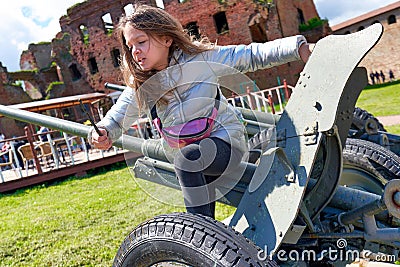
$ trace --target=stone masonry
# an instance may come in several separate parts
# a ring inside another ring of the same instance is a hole
[[[392,70],[397,80],[400,76],[400,47],[398,43],[400,39],[400,1],[362,15],[332,27],[334,34],[344,34],[353,33],[363,29],[375,23],[382,23],[384,30],[383,35],[378,43],[363,60],[360,64],[368,70],[368,75],[372,72],[381,71],[385,74],[385,81],[387,82],[389,78],[389,70]],[[370,83],[373,83],[370,78]]]
[[[110,93],[114,90],[104,88],[104,82],[123,84],[119,64],[121,49],[113,32],[121,16],[132,10],[135,1],[125,0],[88,0],[70,7],[60,21],[61,30],[50,43],[31,44],[21,55],[20,63],[21,71],[8,73],[6,68],[1,68],[1,79],[0,92],[8,104],[28,102],[34,99],[46,99],[95,92]],[[264,42],[292,35],[299,34],[299,25],[318,15],[312,0],[272,0],[268,1],[246,0],[164,0],[164,6],[165,10],[179,19],[183,26],[189,30],[193,35],[206,36],[213,42],[221,45],[236,44],[248,44],[252,42]],[[247,74],[251,80],[254,80],[260,89],[272,87],[277,85],[285,80],[290,84],[294,85],[303,66],[302,62],[293,62],[279,67]],[[309,41],[313,42],[330,33],[330,29],[327,24],[322,27],[303,33]],[[25,91],[14,83],[19,80],[25,81]],[[156,6],[156,0],[144,0],[140,3]],[[15,98],[16,94],[24,96]],[[5,120],[1,118],[0,125]]]
[[[165,10],[179,19],[182,24],[188,28],[196,28],[198,34],[205,35],[212,41],[221,45],[234,44],[248,44],[254,41],[266,41],[298,34],[299,23],[318,16],[312,0],[286,0],[272,1],[270,6],[258,4],[251,0],[231,0],[227,1],[217,0],[206,1],[202,0],[189,0],[185,1],[171,0],[164,1]],[[102,16],[109,13],[113,25],[110,27],[115,27],[120,16],[124,13],[125,9],[132,1],[90,0],[67,9],[67,15],[60,18],[61,31],[70,35],[71,49],[71,55],[82,76],[95,91],[111,92],[103,87],[105,82],[122,84],[121,75],[115,58],[115,54],[119,55],[120,49],[114,35],[108,33]],[[285,78],[289,84],[295,84],[299,73],[304,65],[300,62],[296,62],[266,71],[259,71],[249,74],[250,78],[255,80],[260,88],[265,88],[275,86]],[[311,34],[310,38],[316,40],[329,33],[329,28],[325,27]],[[141,1],[148,4],[155,5],[155,1]]]
[[[123,84],[119,66],[120,46],[112,32],[119,19],[135,1],[125,0],[88,0],[70,7],[65,15],[60,18],[61,32],[57,34],[51,43],[31,44],[28,49],[22,53],[20,63],[22,73],[15,72],[11,74],[12,82],[19,79],[27,81],[26,86],[27,91],[33,99],[40,98],[52,98],[96,91],[108,93],[112,91],[103,87],[105,82]],[[183,1],[173,0],[164,0],[165,10],[179,19],[181,23],[193,33],[206,36],[213,42],[221,45],[257,42],[263,42],[297,34],[300,23],[318,16],[312,0],[290,0],[268,1],[269,4],[261,4],[253,0],[189,0]],[[274,86],[286,79],[289,84],[294,84],[303,65],[300,61],[267,70],[248,74],[251,79],[256,81],[260,89]],[[329,33],[329,25],[305,34],[310,41],[315,41]],[[50,83],[60,81],[63,85],[55,86],[51,92],[47,90]],[[146,4],[157,6],[154,0],[140,1]],[[37,89],[36,94],[33,89]]]
[[[313,1],[292,1],[286,0],[272,1],[271,4],[264,5],[256,3],[258,1],[242,1],[238,0],[224,1],[210,1],[192,0],[181,3],[176,0],[164,1],[166,11],[179,19],[183,26],[196,24],[199,30],[200,34],[207,36],[211,41],[220,45],[239,44],[248,44],[252,42],[263,42],[294,35],[299,34],[299,26],[301,22],[305,22],[314,17],[319,17],[314,5]],[[248,73],[249,78],[255,81],[260,89],[264,89],[282,84],[285,78],[289,84],[294,85],[303,66],[303,62],[294,62],[267,70],[257,71],[254,73]],[[222,32],[218,32],[217,21],[216,14],[225,14],[226,20],[229,30]],[[328,28],[322,28],[313,35],[310,41],[317,40],[330,32]],[[262,32],[265,34],[256,34]]]

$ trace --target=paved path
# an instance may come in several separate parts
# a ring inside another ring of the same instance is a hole
[[[400,115],[390,115],[392,116],[387,116],[377,117],[378,120],[385,126],[389,126],[396,125],[400,124]]]

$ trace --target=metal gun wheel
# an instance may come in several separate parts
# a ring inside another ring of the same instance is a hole
[[[274,262],[258,255],[264,255],[261,250],[242,235],[231,228],[218,221],[203,216],[185,213],[172,213],[174,214],[161,215],[145,222],[136,227],[126,238],[120,247],[114,260],[113,267],[132,266],[136,267],[161,266],[167,267],[189,266],[241,266],[279,266]]]
[[[346,145],[343,151],[343,170],[339,184],[359,189],[373,193],[379,194],[383,193],[384,186],[390,179],[400,178],[400,157],[394,153],[377,144],[365,140],[348,138],[346,141]]]
[[[375,117],[370,113],[363,109],[356,107],[355,108],[353,112],[353,119],[352,123],[351,128],[355,130],[360,130],[364,128],[365,127],[365,123],[369,120],[374,120],[378,128],[377,129],[377,130],[386,132],[386,131],[382,123]]]

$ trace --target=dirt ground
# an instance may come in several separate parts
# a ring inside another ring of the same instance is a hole
[[[392,116],[387,116],[377,117],[378,120],[385,126],[389,126],[396,125],[400,124],[400,115],[390,115]]]

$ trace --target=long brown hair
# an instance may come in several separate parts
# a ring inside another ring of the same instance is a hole
[[[134,8],[133,14],[121,17],[116,32],[122,48],[121,61],[121,68],[124,80],[127,85],[133,88],[136,92],[137,101],[140,109],[143,107],[143,103],[140,92],[138,92],[140,85],[157,72],[156,70],[144,71],[140,68],[139,64],[135,61],[127,45],[123,32],[124,28],[129,25],[138,30],[140,30],[152,37],[159,37],[166,36],[172,38],[172,44],[169,49],[169,53],[168,58],[171,59],[175,50],[179,49],[188,54],[197,54],[211,49],[211,45],[205,37],[199,42],[193,42],[193,38],[183,28],[179,21],[162,9],[146,5],[137,4]]]

